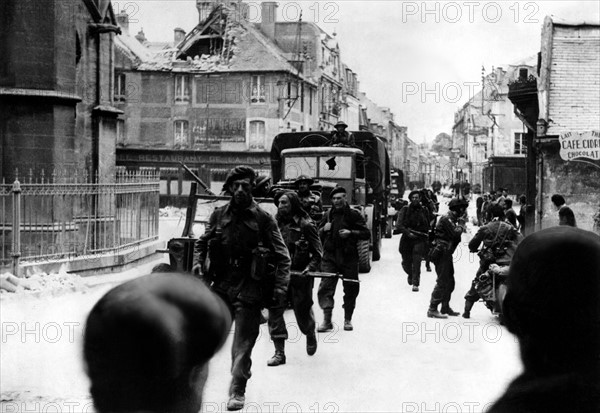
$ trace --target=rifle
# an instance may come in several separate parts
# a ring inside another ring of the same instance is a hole
[[[415,230],[409,229],[410,232],[414,234],[425,238],[429,238],[429,234],[421,232]]]
[[[180,161],[179,163],[192,177],[204,190],[204,191],[210,195],[215,195],[205,183],[188,167],[182,162]]]
[[[323,272],[316,272],[318,271],[312,272],[310,271],[305,274],[304,275],[302,271],[296,271],[292,270],[290,275],[301,275],[299,276],[305,275],[309,277],[318,278],[339,278],[343,281],[348,282],[360,283],[360,281],[359,280],[344,278],[342,274],[337,273]]]

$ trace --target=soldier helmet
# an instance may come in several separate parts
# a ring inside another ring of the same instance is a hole
[[[256,175],[255,170],[250,167],[246,166],[237,166],[230,171],[227,176],[225,184],[226,187],[229,187],[234,180],[249,178],[251,183],[255,183]]]
[[[334,128],[342,127],[346,127],[347,129],[348,125],[343,121],[338,121],[334,126]]]
[[[259,176],[256,182],[256,187],[259,187],[268,183],[271,179],[271,177],[267,176]]]
[[[453,198],[449,203],[448,205],[450,210],[453,210],[463,208],[467,208],[469,204],[468,203],[464,198]]]
[[[308,182],[308,185],[312,185],[314,182],[314,180],[308,176],[306,175],[300,175],[295,181],[295,185],[299,185],[300,183],[304,181]]]

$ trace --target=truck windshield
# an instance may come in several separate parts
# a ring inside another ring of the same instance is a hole
[[[320,171],[319,178],[342,179],[352,179],[352,158],[347,156],[324,156],[320,158]]]
[[[301,175],[306,175],[314,178],[337,179],[352,179],[352,157],[348,156],[334,156],[328,155],[326,156],[294,156],[285,158],[285,169],[284,178],[292,180]]]
[[[301,175],[306,175],[310,177],[317,177],[317,162],[318,160],[316,156],[310,157],[289,157],[285,159],[285,179],[295,179]]]

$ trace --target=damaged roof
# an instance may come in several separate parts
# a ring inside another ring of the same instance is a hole
[[[239,72],[243,71],[264,72],[283,71],[297,74],[297,69],[288,62],[287,55],[272,41],[250,23],[236,15],[237,11],[232,7],[222,4],[215,8],[208,18],[193,29],[176,48],[170,48],[158,51],[151,51],[140,43],[134,38],[127,36],[118,36],[121,40],[119,48],[129,48],[129,54],[133,54],[138,59],[136,69],[142,71],[210,72]],[[207,50],[210,41],[219,43],[218,52],[191,56],[198,49]]]

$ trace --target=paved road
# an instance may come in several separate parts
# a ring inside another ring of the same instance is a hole
[[[343,321],[342,290],[338,288],[334,313],[335,331],[318,335],[318,352],[312,358],[305,354],[305,338],[300,336],[291,311],[285,312],[291,335],[286,347],[287,365],[269,368],[265,363],[274,351],[265,326],[261,326],[261,333],[253,354],[253,376],[248,385],[246,411],[271,412],[275,411],[374,412],[388,411],[423,412],[427,411],[478,412],[501,393],[507,384],[521,369],[516,340],[494,318],[481,302],[475,305],[470,321],[457,316],[446,321],[426,318],[426,312],[436,273],[422,272],[421,292],[412,292],[401,269],[397,249],[399,237],[383,240],[383,258],[374,264],[370,274],[361,275],[361,289],[353,322],[355,330],[347,333],[339,328]],[[110,286],[102,285],[88,291],[23,300],[6,299],[1,301],[2,339],[0,386],[4,401],[0,403],[2,412],[47,411],[75,412],[91,411],[87,379],[83,371],[80,350],[84,319],[91,307]],[[210,378],[205,391],[205,412],[224,411],[229,380],[230,340],[212,362]],[[466,252],[467,233],[456,255],[456,289],[451,303],[455,310],[462,310],[463,299],[477,266],[475,257]],[[323,314],[317,306],[315,312],[319,322]]]

